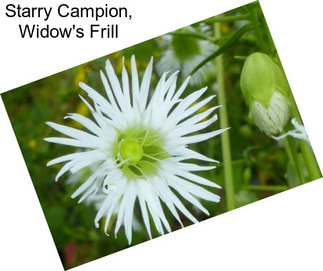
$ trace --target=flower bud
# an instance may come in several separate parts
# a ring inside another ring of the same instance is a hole
[[[247,104],[249,107],[249,117],[253,119],[258,128],[269,136],[276,134],[282,131],[289,119],[290,115],[289,88],[287,80],[282,70],[268,55],[261,53],[252,53],[246,60],[242,70],[240,83],[243,95]]]

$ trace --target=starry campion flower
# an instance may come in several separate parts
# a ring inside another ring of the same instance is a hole
[[[178,35],[166,35],[163,37],[166,49],[163,53],[156,67],[159,74],[161,74],[166,70],[174,71],[181,70],[183,78],[184,77],[188,76],[190,72],[208,56],[215,51],[216,47],[213,43],[207,40],[203,40],[188,36]],[[201,85],[209,77],[210,73],[214,73],[215,67],[214,62],[208,62],[196,72],[192,77],[190,81],[190,85]],[[176,31],[180,33],[185,31],[196,32],[195,28],[191,27],[186,27],[186,28]],[[201,27],[201,33],[205,32],[210,31],[205,27]]]
[[[205,189],[202,185],[216,188],[220,188],[217,184],[194,173],[196,171],[212,170],[216,166],[204,166],[184,161],[194,159],[206,162],[217,162],[188,148],[188,145],[206,140],[221,134],[225,129],[201,133],[196,133],[217,121],[217,115],[213,113],[217,105],[197,114],[198,110],[210,102],[214,95],[200,100],[207,88],[203,88],[185,97],[181,97],[189,81],[188,77],[178,89],[176,85],[178,72],[168,75],[166,71],[161,77],[153,92],[150,86],[153,65],[152,58],[146,69],[141,82],[139,80],[134,56],[131,60],[131,80],[123,65],[120,83],[110,62],[106,62],[106,74],[101,71],[101,77],[108,100],[95,90],[83,83],[79,84],[93,102],[93,106],[80,96],[89,109],[93,119],[88,118],[78,114],[68,114],[67,118],[78,122],[89,131],[84,131],[48,121],[48,126],[69,137],[56,137],[44,138],[49,142],[81,148],[78,152],[65,155],[48,162],[48,166],[60,163],[65,163],[56,176],[56,181],[65,173],[69,171],[74,174],[83,169],[88,168],[95,164],[96,168],[88,178],[84,179],[78,189],[73,193],[72,198],[80,196],[79,203],[95,195],[100,195],[100,204],[95,220],[95,225],[99,228],[99,221],[106,216],[104,227],[106,231],[113,215],[117,214],[115,226],[115,234],[124,226],[126,236],[130,245],[132,238],[132,226],[134,219],[134,211],[135,205],[140,209],[144,224],[151,239],[151,233],[149,213],[159,233],[170,232],[171,228],[165,215],[161,203],[162,201],[178,222],[182,225],[178,210],[194,223],[198,221],[183,204],[180,196],[207,214],[207,210],[203,207],[198,198],[216,202],[220,200],[219,196]]]

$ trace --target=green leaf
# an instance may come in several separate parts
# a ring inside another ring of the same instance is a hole
[[[250,18],[250,14],[243,14],[241,15],[228,16],[224,17],[222,15],[213,17],[208,19],[203,22],[207,23],[215,23],[222,22],[220,23],[227,22],[233,22],[238,21],[249,20]]]
[[[221,47],[209,56],[207,57],[194,68],[190,74],[191,75],[192,75],[197,71],[204,65],[210,61],[214,59],[223,53],[230,47],[245,33],[253,29],[253,27],[251,24],[247,24],[238,30],[229,38],[225,41]]]
[[[264,191],[281,192],[289,189],[289,187],[285,185],[247,185],[242,187],[243,190],[260,191]]]
[[[177,31],[169,33],[168,35],[177,36],[182,36],[191,37],[204,40],[209,40],[213,42],[214,42],[214,40],[208,36],[203,34],[203,33],[195,31],[186,30],[184,31]]]

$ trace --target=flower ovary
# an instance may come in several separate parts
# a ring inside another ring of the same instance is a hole
[[[120,150],[121,155],[123,159],[129,163],[136,163],[140,161],[141,160],[144,153],[143,149],[140,143],[133,139],[123,139],[121,143]]]

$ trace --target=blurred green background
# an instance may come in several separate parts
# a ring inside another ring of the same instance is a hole
[[[108,238],[101,229],[96,229],[93,222],[96,212],[94,207],[79,203],[69,197],[76,188],[72,185],[66,185],[65,181],[68,175],[62,177],[58,183],[53,180],[60,166],[46,167],[46,163],[53,158],[73,151],[73,148],[45,142],[43,138],[57,134],[45,124],[46,120],[81,128],[77,123],[62,118],[68,113],[76,112],[88,116],[90,112],[77,95],[82,94],[85,98],[85,94],[77,85],[82,81],[103,93],[103,88],[98,71],[104,68],[106,59],[110,60],[120,76],[123,55],[125,59],[125,64],[129,68],[131,55],[135,54],[139,72],[141,76],[151,56],[155,57],[153,62],[158,63],[165,51],[170,49],[166,39],[182,32],[178,31],[172,34],[150,40],[129,48],[81,65],[2,94],[3,99],[31,177],[63,264],[66,269],[129,247],[122,229],[116,240],[113,233]],[[280,143],[268,137],[259,130],[248,117],[248,110],[242,97],[239,81],[241,70],[245,57],[256,51],[275,51],[260,8],[256,2],[216,17],[221,26],[222,37],[214,42],[218,48],[227,42],[248,23],[254,26],[225,48],[223,55],[227,104],[230,132],[230,139],[233,165],[234,197],[237,207],[253,202],[295,186],[295,171],[289,163],[286,152]],[[193,148],[222,162],[222,154],[220,136],[203,143],[195,144]],[[204,78],[201,85],[189,86],[184,95],[205,85],[209,86],[206,96],[217,94],[216,67],[210,65],[208,72],[209,76]],[[210,212],[211,217],[227,211],[224,190],[216,191],[223,198],[219,204],[211,203],[206,201],[202,202]],[[216,169],[203,174],[224,187],[223,168],[221,162]],[[192,25],[192,29],[206,28],[206,35],[212,35],[213,23],[212,18]],[[134,233],[132,246],[148,240],[147,232],[143,229]],[[205,220],[207,216],[186,204],[195,216],[200,220]],[[180,228],[177,222],[165,212],[174,230]],[[152,80],[152,86],[156,85],[159,76],[155,69]],[[211,126],[212,130],[219,128],[219,121]],[[184,226],[192,224],[183,217]],[[217,97],[212,103],[216,106],[218,102]],[[139,223],[142,216],[138,215]],[[183,40],[188,37],[183,35]]]

